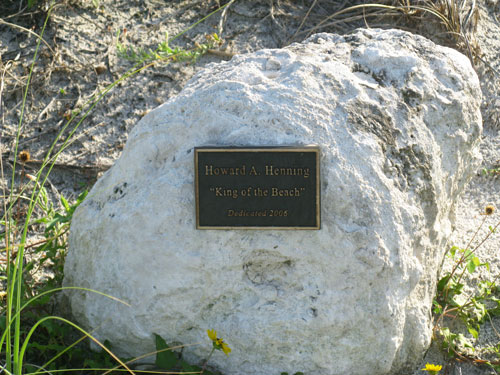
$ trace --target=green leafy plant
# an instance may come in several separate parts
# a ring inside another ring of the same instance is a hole
[[[63,195],[59,196],[62,206],[62,210],[55,210],[53,205],[50,201],[46,189],[42,187],[40,190],[40,197],[39,204],[42,208],[44,213],[42,217],[34,221],[35,224],[42,224],[45,228],[44,232],[45,240],[35,243],[35,253],[40,254],[40,258],[36,261],[31,261],[27,266],[28,272],[35,266],[40,267],[45,266],[47,262],[50,262],[54,275],[44,286],[46,288],[56,287],[62,284],[64,261],[67,249],[66,235],[69,230],[72,217],[75,210],[83,201],[89,192],[85,190],[79,195],[74,203],[70,205]]]
[[[190,49],[186,49],[179,47],[171,47],[168,33],[165,34],[165,38],[163,42],[159,43],[155,50],[149,49],[148,50],[140,48],[136,49],[131,45],[125,45],[120,42],[120,33],[118,30],[116,37],[116,45],[118,53],[121,57],[133,62],[148,63],[155,61],[195,62],[208,51],[221,45],[222,41],[219,36],[215,33],[206,36],[206,43],[201,44],[196,43],[194,48]]]
[[[481,171],[482,175],[491,177],[500,175],[500,165],[499,167],[491,168],[483,168]]]
[[[155,50],[150,49],[136,48],[132,45],[120,42],[120,30],[116,35],[116,47],[119,55],[123,58],[133,62],[138,66],[144,64],[148,66],[160,61],[168,63],[173,62],[195,62],[204,54],[222,45],[223,41],[217,33],[213,33],[205,36],[206,42],[201,44],[196,42],[194,48],[188,49],[170,46],[172,42],[191,29],[208,18],[226,8],[226,9],[236,0],[232,0],[221,6],[178,34],[170,39],[167,32],[163,42],[159,43]]]
[[[453,269],[440,278],[437,285],[437,293],[433,303],[435,317],[434,336],[441,341],[441,347],[451,359],[468,360],[477,364],[486,364],[498,370],[500,369],[500,357],[497,346],[489,348],[489,352],[496,352],[497,361],[480,358],[475,358],[469,355],[467,350],[474,351],[474,340],[478,339],[481,327],[488,318],[491,322],[491,316],[500,315],[500,287],[497,283],[500,275],[496,276],[493,280],[479,280],[473,294],[464,296],[464,284],[463,280],[466,273],[473,275],[481,267],[485,267],[489,272],[489,264],[481,262],[476,253],[478,248],[496,232],[500,222],[494,227],[488,227],[489,231],[474,249],[470,247],[484,223],[486,218],[494,213],[494,206],[488,205],[483,213],[484,217],[474,235],[465,248],[452,247],[446,255],[454,261]],[[450,320],[459,319],[464,325],[471,337],[467,337],[462,333],[454,333],[446,322]]]

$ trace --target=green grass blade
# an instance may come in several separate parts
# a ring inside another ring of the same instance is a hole
[[[27,302],[18,310],[13,318],[17,318],[25,308],[38,299],[46,295],[65,290],[77,290],[90,292],[98,294],[111,299],[118,302],[130,307],[130,304],[124,301],[112,296],[102,292],[95,290],[87,288],[79,287],[62,287],[56,288],[44,292],[37,295],[33,297]],[[6,324],[6,329],[0,339],[0,352],[1,352],[3,345],[5,339],[12,323],[12,321],[8,324]]]
[[[136,374],[122,361],[103,344],[88,332],[82,328],[68,320],[61,317],[53,316],[48,316],[37,321],[28,333],[19,354],[18,363],[19,374],[22,374],[22,365],[24,356],[30,339],[33,334],[40,324],[46,321],[51,320],[58,320],[69,325],[78,330],[88,337],[98,345],[104,350],[116,361],[123,367],[132,375]]]
[[[11,189],[11,195],[13,194],[15,186],[15,177],[16,165],[19,141],[21,132],[28,91],[30,85],[31,79],[44,33],[52,10],[55,4],[53,3],[49,9],[36,45],[32,64],[31,64],[21,107],[21,112],[16,133],[15,143],[14,158],[12,170]],[[15,311],[19,311],[21,306],[22,274],[24,251],[24,245],[26,237],[26,231],[24,231],[16,259],[16,264],[14,268],[11,283],[13,283],[11,291],[16,290],[16,304]],[[14,366],[14,373],[21,375],[21,370],[18,364],[19,358],[20,333],[21,329],[20,314],[15,317],[14,336],[13,358]],[[7,296],[7,307],[10,316],[12,312],[14,292]],[[29,219],[27,216],[25,223],[25,229],[27,229]],[[12,211],[11,209],[8,217],[9,221],[12,220]]]

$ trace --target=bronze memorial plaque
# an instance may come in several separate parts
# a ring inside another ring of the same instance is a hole
[[[320,194],[319,147],[303,147],[207,148],[195,148],[196,229],[320,229]]]

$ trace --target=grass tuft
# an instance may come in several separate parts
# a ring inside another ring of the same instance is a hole
[[[397,0],[372,3],[356,4],[338,9],[339,2],[331,0],[321,1],[314,0],[289,42],[303,39],[317,32],[329,31],[338,32],[344,34],[358,27],[400,28],[421,34],[440,43],[447,43],[467,54],[473,63],[480,57],[480,51],[475,38],[479,13],[476,2],[467,0]],[[313,21],[314,26],[306,28],[306,22],[310,17]]]

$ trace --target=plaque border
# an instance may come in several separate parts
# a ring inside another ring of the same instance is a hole
[[[320,147],[316,145],[308,145],[304,146],[254,146],[206,146],[194,147],[195,195],[196,227],[197,230],[260,230],[317,230],[321,229],[321,205],[320,166]],[[300,226],[302,227],[264,226],[200,226],[199,221],[199,206],[198,153],[201,152],[266,152],[315,152],[316,160],[316,221],[317,225],[308,227]]]

